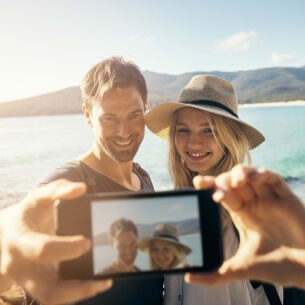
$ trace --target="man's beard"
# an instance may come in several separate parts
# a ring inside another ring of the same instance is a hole
[[[122,145],[121,147],[117,144],[116,143],[121,141],[119,140],[107,140],[107,146],[103,145],[103,142],[102,145],[102,151],[109,157],[114,160],[118,162],[128,162],[133,160],[136,154],[143,139],[143,137],[139,142],[139,137],[133,137],[132,140],[132,146],[128,149],[124,150],[124,148]]]
[[[124,265],[133,265],[134,262],[137,256],[136,254],[131,256],[126,257],[122,257],[121,259],[121,263]]]

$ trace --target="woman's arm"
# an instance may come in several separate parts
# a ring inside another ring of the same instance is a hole
[[[291,190],[282,177],[265,169],[258,169],[242,165],[238,165],[230,171],[215,178],[211,177],[196,177],[194,181],[195,188],[215,187],[213,196],[214,200],[222,204],[230,213],[240,235],[240,245],[236,254],[228,260],[215,272],[208,274],[187,274],[186,278],[187,282],[215,285],[219,285],[230,281],[250,279],[271,282],[275,284],[305,288],[305,206],[301,201]]]

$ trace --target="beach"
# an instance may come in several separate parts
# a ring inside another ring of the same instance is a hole
[[[305,106],[305,100],[298,100],[296,101],[283,101],[273,102],[259,103],[243,104],[239,104],[239,107],[268,107],[285,106]]]

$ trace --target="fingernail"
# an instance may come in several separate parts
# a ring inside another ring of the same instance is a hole
[[[108,289],[112,286],[112,282],[113,283],[111,279],[109,279],[98,283],[99,288],[102,289]]]
[[[219,201],[223,199],[224,197],[224,192],[222,190],[218,190],[213,193],[213,197],[214,201]]]
[[[256,171],[249,174],[249,176],[250,179],[256,179],[262,174]]]

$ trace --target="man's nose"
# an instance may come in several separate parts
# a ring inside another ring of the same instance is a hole
[[[130,126],[128,122],[124,120],[122,120],[118,122],[117,129],[117,133],[120,137],[125,138],[123,137],[128,137],[130,133]]]

